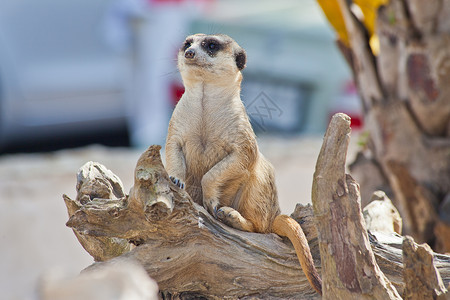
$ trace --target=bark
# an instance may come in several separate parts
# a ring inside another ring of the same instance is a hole
[[[89,203],[93,206],[97,202],[102,205],[106,203],[112,206],[125,196],[123,185],[119,178],[104,166],[93,162],[88,162],[80,168],[77,174],[77,197],[75,202],[65,195],[63,197],[68,211],[69,217],[73,215],[77,211],[83,207],[83,205]],[[76,237],[85,250],[92,255],[95,261],[107,260],[130,251],[132,247],[128,240],[115,237],[97,236],[85,234],[81,231],[73,230]]]
[[[322,265],[323,299],[401,299],[396,289],[381,271],[375,260],[369,241],[361,209],[359,187],[350,175],[345,174],[346,155],[350,137],[350,118],[342,114],[337,114],[332,118],[317,161],[312,190],[312,199],[319,235],[319,246]]]
[[[415,244],[412,238],[408,236],[404,238],[403,245],[403,260],[404,268],[405,290],[403,294],[403,299],[408,300],[434,299],[443,300],[450,298],[439,273],[436,269],[433,262],[433,256],[431,248],[427,244],[419,245]]]
[[[363,214],[367,230],[374,231],[389,233],[396,233],[401,234],[402,228],[402,221],[400,216],[397,210],[385,193],[381,191],[376,191],[373,195],[370,203],[363,210]]]
[[[357,181],[370,183],[373,172],[369,171],[377,168],[379,176],[376,183],[362,185],[363,189],[372,189],[387,184],[393,192],[389,195],[403,218],[403,233],[411,235],[418,241],[441,246],[440,251],[450,251],[447,244],[450,218],[442,218],[442,205],[444,200],[450,193],[450,77],[450,0],[411,1],[393,0],[378,10],[376,31],[380,44],[379,54],[375,57],[369,45],[369,38],[362,23],[351,13],[348,1],[339,0],[350,39],[350,48],[340,45],[352,68],[360,93],[364,108],[365,128],[370,135],[365,148],[361,154],[367,158],[353,164],[351,170],[358,174]],[[374,190],[364,190],[363,195],[371,195]]]
[[[135,183],[128,197],[123,191],[121,184],[110,184],[116,181],[116,176],[97,163],[89,163],[81,169],[77,186],[78,195],[75,201],[64,195],[70,217],[67,225],[73,229],[77,235],[87,239],[80,239],[85,249],[99,261],[84,271],[88,272],[121,262],[138,262],[159,285],[160,293],[167,299],[189,299],[201,297],[212,299],[236,298],[281,299],[315,299],[320,298],[310,286],[298,263],[292,243],[274,234],[261,234],[239,231],[224,225],[209,215],[204,208],[194,203],[185,191],[172,184],[162,164],[158,146],[152,146],[139,158],[135,171]],[[379,267],[399,292],[403,292],[403,274],[401,246],[402,240],[398,235],[367,234],[360,221],[358,226],[352,216],[346,224],[356,234],[365,235],[365,251],[361,260],[372,248]],[[320,266],[319,236],[311,207],[297,205],[293,217],[302,225],[318,270],[324,272]],[[450,257],[434,254],[436,266],[446,284],[450,281]],[[330,131],[325,138],[330,148],[343,137],[332,136],[338,131]],[[341,165],[345,165],[345,153],[347,149],[341,146],[336,153]],[[343,168],[336,170],[354,192],[356,184],[343,175]],[[123,251],[123,241],[128,241],[137,246],[130,250]],[[108,251],[102,251],[105,239],[112,249]],[[360,207],[355,207],[353,213],[361,215]],[[325,180],[321,184],[332,184]],[[353,205],[346,203],[348,209]],[[372,256],[371,263],[376,265]],[[338,187],[343,187],[340,180]]]

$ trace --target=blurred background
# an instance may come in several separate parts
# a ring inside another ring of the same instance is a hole
[[[301,134],[317,134],[323,132],[332,113],[340,110],[352,116],[356,125],[361,123],[359,103],[349,69],[334,44],[334,34],[326,22],[316,2],[312,0],[292,1],[214,1],[86,0],[2,0],[0,4],[0,152],[9,152],[57,149],[93,143],[111,145],[144,147],[153,143],[164,143],[165,133],[172,109],[184,90],[176,66],[176,54],[186,35],[200,32],[209,34],[224,33],[233,37],[248,52],[248,62],[244,74],[242,96],[256,130],[264,133]],[[267,115],[267,108],[274,108],[274,115]],[[265,103],[267,107],[258,113],[258,107]]]
[[[334,112],[344,112],[352,117],[352,128],[358,130],[363,123],[360,104],[350,71],[335,44],[335,36],[315,0],[246,1],[128,0],[0,0],[0,206],[0,288],[7,299],[33,299],[41,275],[51,268],[63,266],[77,273],[92,262],[69,229],[64,226],[68,217],[60,194],[66,193],[73,197],[77,170],[85,161],[94,160],[103,163],[122,179],[127,190],[131,187],[135,163],[143,149],[152,144],[163,145],[171,112],[184,91],[176,65],[176,54],[186,35],[200,32],[210,34],[221,33],[231,35],[247,52],[248,59],[242,89],[242,98],[259,140],[261,150],[275,166],[282,210],[286,213],[292,212],[296,203],[308,203],[315,162],[328,121]]]

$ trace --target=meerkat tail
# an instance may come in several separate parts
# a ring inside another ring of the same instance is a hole
[[[289,238],[293,245],[295,249],[301,266],[309,282],[314,289],[322,296],[322,282],[320,277],[315,267],[306,237],[302,229],[298,223],[294,220],[288,216],[284,215],[278,215],[275,219],[272,226],[272,231],[278,235],[283,236]]]

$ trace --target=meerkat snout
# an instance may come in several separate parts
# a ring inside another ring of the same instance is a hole
[[[195,50],[191,49],[187,49],[185,52],[185,58],[189,59],[193,59],[195,56]]]

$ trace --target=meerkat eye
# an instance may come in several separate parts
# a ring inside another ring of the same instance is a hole
[[[183,49],[184,51],[188,49],[192,44],[190,41],[186,41],[183,46]]]
[[[207,47],[208,47],[209,50],[215,50],[217,48],[217,44],[213,42],[210,42]]]
[[[208,53],[208,55],[212,57],[216,55],[216,53],[222,49],[222,46],[220,42],[214,39],[206,39],[201,43],[201,47]]]

